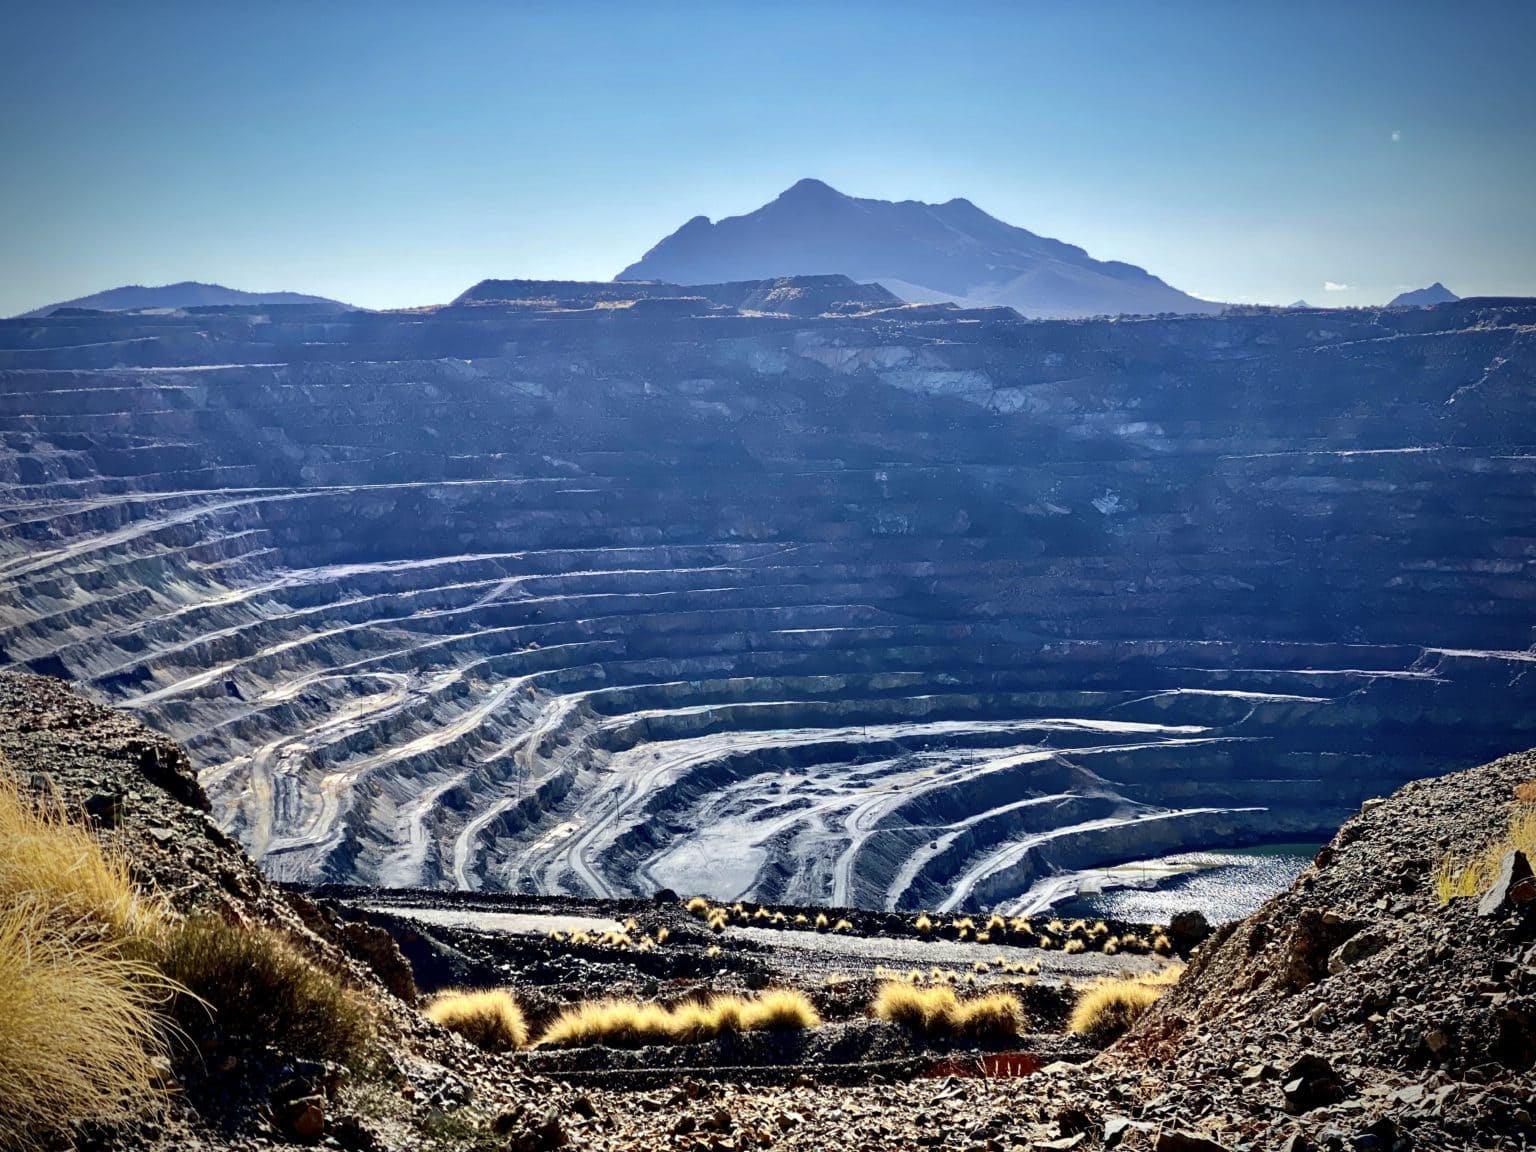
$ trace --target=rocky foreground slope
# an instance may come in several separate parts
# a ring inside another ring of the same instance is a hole
[[[838,1011],[870,988],[838,937],[821,937],[826,970],[783,961],[798,948],[740,942],[694,927],[678,905],[634,906],[639,916],[664,919],[680,936],[660,953],[602,953],[567,942],[426,927],[275,889],[212,824],[176,746],[46,678],[0,675],[0,751],[29,787],[51,787],[92,813],[106,840],[131,854],[139,882],[183,912],[212,911],[237,924],[277,926],[370,999],[380,1016],[379,1045],[353,1080],[275,1051],[215,1068],[195,1057],[176,1069],[190,1080],[173,1105],[123,1129],[77,1129],[87,1147],[224,1149],[314,1143],[363,1149],[772,1148],[1165,1149],[1523,1149],[1536,1137],[1531,1105],[1536,1089],[1536,905],[1526,884],[1442,903],[1429,877],[1444,855],[1473,856],[1499,840],[1519,810],[1512,789],[1536,776],[1536,754],[1516,755],[1452,777],[1412,784],[1351,819],[1296,884],[1249,919],[1218,930],[1167,996],[1125,1039],[1096,1057],[1058,1031],[1076,957],[1038,953],[1068,967],[1013,985],[1026,996],[1030,1031],[1009,1050],[915,1046],[898,1028]],[[809,1036],[769,1045],[487,1055],[423,1021],[414,1011],[415,986],[476,973],[477,956],[494,940],[492,979],[509,983],[531,1009],[595,983],[602,992],[665,997],[685,985],[706,988],[800,981],[829,1019]]]
[[[699,287],[487,281],[450,307],[382,314],[262,307],[0,321],[0,665],[62,676],[185,743],[221,826],[279,879],[623,896],[670,888],[715,896],[886,909],[1030,908],[1072,888],[1079,873],[1185,848],[1324,836],[1370,795],[1536,742],[1532,638],[1536,303],[1476,299],[1420,310],[1277,313],[1113,323],[1025,322],[1010,311],[897,306],[884,292],[836,278]]]

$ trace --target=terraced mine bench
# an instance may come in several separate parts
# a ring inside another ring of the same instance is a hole
[[[819,277],[765,294],[751,286],[671,287],[491,283],[438,310],[336,314],[297,307],[64,316],[0,324],[0,664],[65,676],[187,744],[224,825],[279,879],[626,895],[666,887],[716,896],[881,908],[1029,908],[1075,873],[1182,849],[1323,836],[1370,794],[1535,743],[1536,302],[1473,300],[1423,310],[1277,313],[1115,321],[1025,322],[1009,311],[899,306],[870,287]]]

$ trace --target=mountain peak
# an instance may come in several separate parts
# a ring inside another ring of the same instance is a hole
[[[1428,287],[1399,294],[1390,301],[1387,307],[1421,307],[1457,301],[1461,298],[1449,290],[1441,282],[1437,281]]]
[[[776,201],[831,200],[847,200],[846,196],[822,181],[812,178],[805,178],[798,181],[779,195]]]
[[[344,310],[350,306],[328,298],[292,292],[252,292],[229,288],[222,285],[189,280],[157,286],[125,285],[70,300],[48,305],[24,314],[23,318],[43,317],[60,308],[86,309],[100,311],[130,311],[146,309],[178,309],[196,307],[309,304]]]
[[[1074,317],[1107,314],[1219,312],[1221,305],[1194,299],[1134,265],[1094,259],[1079,247],[1038,235],[995,218],[962,197],[935,204],[912,200],[895,202],[849,196],[816,179],[806,177],[754,212],[715,221],[695,217],[618,274],[616,280],[653,280],[681,284],[707,284],[837,274],[865,283],[876,282],[910,302],[952,301],[969,306],[1007,306],[1036,317]]]

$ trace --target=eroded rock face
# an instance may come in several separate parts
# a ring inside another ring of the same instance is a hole
[[[520,299],[397,314],[218,311],[178,316],[70,316],[0,325],[0,663],[65,676],[186,743],[219,820],[278,878],[626,893],[676,891],[874,906],[1012,906],[1040,897],[1059,874],[1184,848],[1326,833],[1371,794],[1533,742],[1532,605],[1536,304],[1470,301],[1419,312],[1294,313],[1109,323],[1025,323],[1008,312],[889,308],[821,281],[731,292],[629,285],[620,301],[580,285],[544,286]],[[759,315],[776,299],[826,301],[824,315]]]

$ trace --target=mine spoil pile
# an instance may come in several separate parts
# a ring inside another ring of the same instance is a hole
[[[1025,322],[1009,311],[900,306],[881,289],[828,278],[697,288],[490,281],[443,308],[375,314],[278,306],[0,321],[0,666],[62,676],[183,743],[222,828],[278,880],[640,897],[664,887],[722,898],[914,911],[1026,910],[1056,876],[1189,847],[1325,836],[1371,794],[1536,743],[1532,636],[1536,303],[1474,299],[1422,310],[1270,313],[1125,321]]]
[[[145,899],[161,898],[168,918],[214,917],[230,934],[267,933],[341,981],[374,1021],[363,1051],[317,1061],[294,1051],[304,1034],[245,1037],[239,1015],[201,1016],[139,1101],[143,1118],[107,1125],[79,1116],[60,1133],[84,1149],[243,1149],[324,1145],[351,1149],[536,1152],[558,1149],[972,1149],[981,1152],[1106,1148],[1196,1151],[1523,1148],[1536,1138],[1536,888],[1527,857],[1503,845],[1536,829],[1536,753],[1520,754],[1367,802],[1287,892],[1193,946],[1191,963],[1129,1032],[1101,1052],[1063,1026],[1114,963],[1132,974],[1168,960],[1028,950],[1045,970],[1021,980],[994,966],[962,1000],[1006,991],[1019,1007],[1006,1031],[928,1034],[880,1017],[869,995],[894,983],[833,942],[860,948],[912,947],[943,958],[953,944],[868,911],[822,931],[804,931],[844,973],[827,980],[787,941],[770,947],[671,898],[618,902],[524,897],[518,916],[623,918],[623,932],[660,947],[618,947],[556,935],[498,932],[491,922],[517,905],[511,897],[330,889],[309,895],[275,886],[213,822],[182,750],[129,717],[94,704],[51,678],[0,674],[0,757],[28,795],[55,797],[86,820],[106,847],[125,856]],[[813,1015],[794,1028],[643,1045],[527,1044],[567,1010],[600,995],[676,1013],[711,996],[761,997],[796,994]],[[519,1004],[530,1028],[506,1049],[475,1045],[430,1021],[432,993],[465,982],[491,987]],[[1497,863],[1467,896],[1446,888],[1477,860]],[[15,1055],[0,1050],[0,1076]]]

